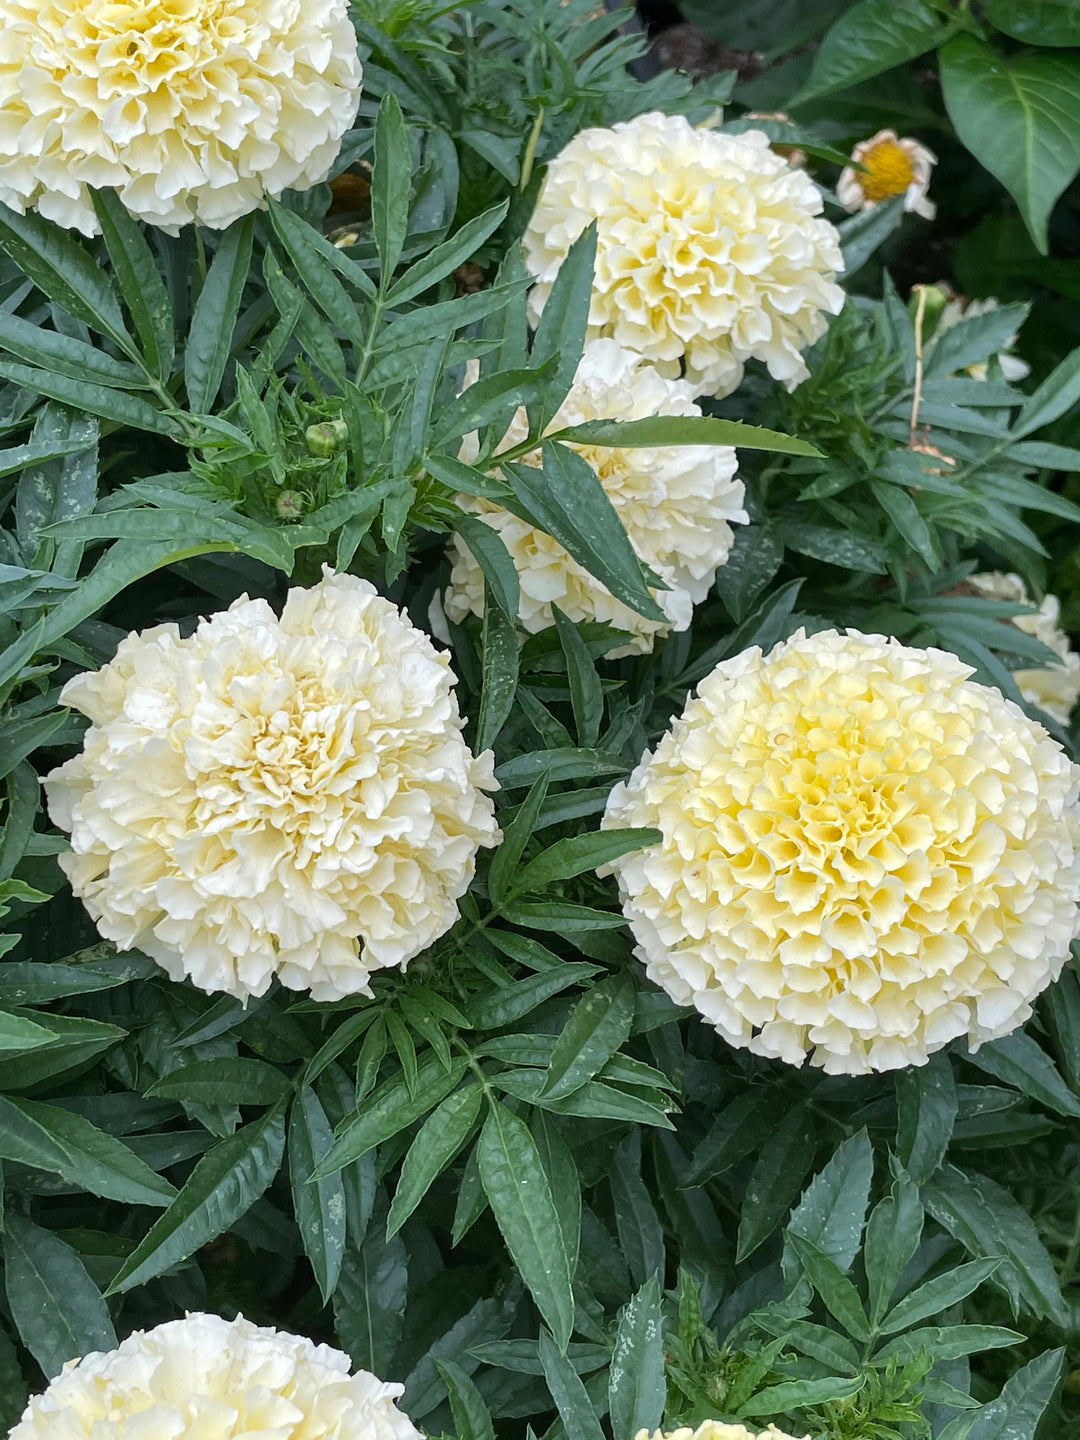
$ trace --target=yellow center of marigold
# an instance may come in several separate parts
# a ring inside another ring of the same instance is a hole
[[[865,167],[859,178],[866,199],[875,202],[881,202],[892,197],[904,194],[915,178],[913,165],[909,156],[899,143],[891,140],[883,140],[862,155],[860,163]]]

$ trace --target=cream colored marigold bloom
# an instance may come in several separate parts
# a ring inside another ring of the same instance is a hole
[[[596,472],[625,527],[636,552],[671,588],[654,593],[668,621],[650,621],[617,599],[552,537],[489,502],[458,494],[457,503],[477,514],[502,537],[514,562],[520,581],[519,622],[531,634],[554,624],[553,604],[574,621],[603,620],[634,635],[634,642],[612,654],[650,652],[657,635],[688,628],[695,604],[704,599],[733,542],[731,524],[746,522],[743,483],[736,478],[736,450],[719,446],[636,448],[574,445]],[[640,358],[607,338],[589,341],[569,395],[549,426],[549,432],[596,419],[630,420],[659,415],[701,415],[685,382],[667,380]],[[457,537],[451,544],[452,572],[444,603],[448,616],[459,624],[467,614],[484,612],[483,570]],[[525,409],[521,409],[500,444],[500,450],[518,444],[530,434]],[[538,466],[541,457],[535,453],[524,461]]]
[[[771,151],[768,137],[756,130],[737,135],[693,128],[684,117],[650,113],[608,129],[594,128],[579,133],[551,163],[523,241],[527,268],[538,280],[529,300],[534,319],[542,312],[568,248],[594,219],[598,226],[598,247],[589,320],[594,331],[644,355],[670,377],[684,371],[696,394],[726,395],[739,385],[746,360],[757,358],[790,389],[809,374],[800,352],[825,332],[827,314],[838,314],[845,296],[834,280],[843,263],[836,229],[821,216],[822,196],[808,176]]]
[[[172,233],[192,221],[220,229],[288,188],[307,188],[325,179],[358,110],[362,72],[346,0],[0,0],[0,201],[20,213],[32,207],[61,225],[91,235],[99,230],[87,188],[114,188],[131,213]]]
[[[256,1326],[241,1318],[229,1322],[209,1314],[193,1314],[145,1332],[135,1332],[111,1353],[94,1352],[67,1366],[29,1406],[11,1433],[11,1440],[103,1440],[108,1437],[148,1440],[235,1440],[256,1436],[278,1440],[420,1440],[420,1434],[394,1403],[405,1387],[383,1382],[366,1370],[350,1374],[350,1359],[339,1351],[290,1334]]]
[[[770,1424],[763,1430],[751,1430],[741,1424],[732,1424],[708,1419],[693,1430],[688,1426],[667,1432],[657,1429],[651,1436],[646,1429],[641,1429],[634,1440],[797,1440],[794,1436],[779,1430],[774,1424]],[[811,1440],[808,1435],[801,1440]]]
[[[1068,635],[1060,628],[1060,603],[1056,595],[1046,594],[1036,613],[1011,616],[1011,623],[1024,632],[1035,637],[1060,657],[1061,664],[1017,670],[1012,676],[1026,701],[1039,707],[1060,724],[1067,725],[1072,711],[1080,697],[1080,654],[1072,650]],[[967,581],[983,597],[1031,605],[1025,582],[1018,574],[988,572],[970,576]]]
[[[855,164],[842,170],[836,187],[837,199],[851,213],[871,208],[884,201],[901,195],[905,197],[904,210],[931,220],[936,216],[936,205],[927,198],[932,171],[938,158],[929,148],[910,138],[900,138],[895,131],[887,128],[855,146],[851,158]]]
[[[971,682],[971,668],[944,651],[913,649],[883,637],[831,631],[809,637],[800,632],[765,656],[756,647],[718,665],[656,748],[610,796],[604,826],[655,826],[664,841],[614,863],[627,916],[649,975],[680,1004],[693,1006],[732,1044],[797,1065],[810,1058],[831,1073],[853,1074],[917,1064],[958,1035],[974,1046],[1008,1033],[1029,1017],[1032,999],[1059,975],[1078,927],[1080,888],[1079,772],[1055,741],[996,690]]]
[[[290,590],[280,621],[265,601],[242,598],[183,639],[171,623],[125,638],[109,665],[68,682],[62,699],[91,718],[81,753],[45,778],[51,816],[72,838],[61,864],[105,939],[149,954],[174,978],[242,998],[264,994],[273,979],[327,1001],[368,990],[372,971],[403,965],[453,925],[480,846],[496,843],[491,751],[474,760],[463,740],[448,657],[364,580],[329,573],[316,587]]]

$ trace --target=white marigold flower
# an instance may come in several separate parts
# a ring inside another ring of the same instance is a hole
[[[30,208],[65,227],[93,235],[99,230],[87,188],[115,188],[129,212],[172,233],[192,221],[221,229],[287,188],[307,188],[325,179],[358,110],[362,71],[346,0],[31,0],[0,0],[0,201],[21,213]]]
[[[815,183],[771,150],[768,138],[759,131],[732,134],[691,127],[685,117],[650,113],[608,129],[594,128],[579,133],[551,163],[523,241],[527,268],[537,280],[529,301],[533,318],[540,316],[569,247],[594,219],[598,224],[598,248],[589,320],[594,334],[609,336],[655,363],[668,377],[680,374],[680,361],[696,394],[726,395],[738,386],[747,359],[763,360],[772,376],[791,389],[809,374],[800,352],[825,332],[825,315],[839,313],[845,296],[833,280],[843,266],[837,230],[821,216],[822,200]]]
[[[1060,627],[1060,603],[1057,596],[1047,593],[1036,613],[1014,615],[1010,622],[1024,632],[1035,637],[1060,657],[1061,664],[1014,671],[1013,677],[1024,699],[1043,710],[1061,725],[1067,725],[1072,711],[1080,697],[1080,655],[1071,648],[1069,638]],[[988,572],[967,577],[980,596],[1024,604],[1032,604],[1022,577],[1011,573]]]
[[[614,862],[624,906],[649,976],[681,1004],[695,1007],[731,1044],[798,1065],[808,1057],[831,1073],[856,1074],[917,1064],[959,1035],[973,1047],[1011,1032],[1031,1014],[1031,1000],[1059,975],[1077,933],[1080,892],[1080,770],[1048,734],[996,690],[970,681],[971,668],[944,651],[913,649],[877,635],[800,632],[765,656],[756,647],[718,665],[656,748],[610,796],[605,826],[656,826],[664,841]]]
[[[927,198],[932,171],[938,158],[929,148],[910,138],[901,138],[892,129],[885,129],[855,146],[852,152],[852,162],[865,168],[859,170],[853,165],[842,170],[836,189],[837,197],[843,207],[853,213],[871,208],[884,201],[902,194],[905,198],[904,209],[932,221],[936,214],[936,205]]]
[[[287,1440],[421,1440],[420,1433],[394,1403],[405,1387],[385,1382],[363,1370],[350,1374],[350,1360],[344,1353],[290,1334],[256,1326],[241,1318],[229,1322],[210,1314],[190,1314],[186,1318],[131,1335],[115,1351],[91,1353],[67,1366],[27,1407],[10,1440],[100,1440],[104,1437],[139,1436],[141,1440],[173,1440],[179,1436],[209,1440],[238,1440],[255,1435]]]
[[[456,502],[475,513],[500,534],[514,562],[520,581],[519,623],[529,634],[553,625],[555,604],[573,621],[605,621],[634,635],[634,642],[612,654],[650,652],[657,635],[688,628],[695,604],[703,600],[732,547],[731,523],[746,523],[743,483],[735,478],[737,458],[733,447],[684,446],[629,448],[575,445],[592,467],[622,520],[635,551],[671,588],[654,592],[667,623],[648,620],[617,599],[552,537],[489,502],[458,494]],[[701,415],[687,383],[666,379],[639,357],[607,338],[589,341],[571,391],[549,427],[549,432],[595,419],[632,420],[658,415]],[[451,547],[453,566],[445,601],[446,615],[459,624],[468,613],[483,614],[484,573],[465,545],[455,537]],[[525,409],[519,411],[498,448],[505,449],[524,441],[529,433]],[[538,466],[541,457],[535,453],[524,461]]]
[[[380,968],[403,966],[451,926],[472,875],[477,847],[496,843],[491,752],[474,759],[463,740],[448,657],[365,580],[329,573],[316,587],[290,590],[280,621],[265,601],[242,598],[184,639],[170,623],[127,637],[107,666],[69,681],[62,698],[92,720],[81,753],[45,778],[52,819],[71,834],[71,851],[59,861],[105,939],[150,954],[173,978],[242,998],[264,994],[274,977],[325,1002],[369,991],[369,975]]]
[[[794,1436],[780,1430],[771,1422],[763,1431],[751,1430],[741,1424],[731,1424],[707,1419],[694,1430],[688,1426],[667,1432],[657,1429],[651,1436],[645,1428],[635,1435],[635,1440],[797,1440]],[[801,1440],[811,1440],[808,1435]]]

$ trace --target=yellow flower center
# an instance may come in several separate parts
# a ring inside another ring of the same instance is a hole
[[[866,168],[860,176],[860,183],[867,199],[874,202],[880,202],[897,195],[904,194],[915,178],[913,165],[908,154],[897,141],[883,140],[862,155],[861,164]]]

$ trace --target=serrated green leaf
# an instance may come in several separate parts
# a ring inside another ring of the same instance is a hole
[[[569,1264],[558,1214],[536,1145],[524,1122],[502,1104],[492,1104],[477,1146],[478,1167],[483,1189],[509,1251],[544,1320],[552,1331],[557,1349],[564,1353],[573,1332],[574,1305]]]
[[[285,1142],[285,1101],[280,1102],[253,1122],[218,1143],[201,1158],[180,1193],[121,1266],[107,1293],[124,1293],[184,1261],[198,1249],[227,1230],[264,1194],[280,1168]]]
[[[287,1145],[289,1171],[296,1223],[324,1303],[328,1302],[337,1286],[345,1250],[347,1213],[345,1190],[340,1172],[309,1184],[309,1178],[333,1142],[333,1133],[319,1099],[310,1087],[305,1086],[296,1097],[290,1115]]]
[[[90,197],[100,224],[121,295],[130,313],[143,357],[150,372],[163,381],[169,379],[175,351],[174,317],[167,290],[150,248],[137,222],[114,190],[104,188],[90,191]]]
[[[457,1086],[467,1064],[460,1056],[454,1059],[452,1068],[448,1073],[435,1055],[427,1054],[418,1066],[415,1084],[411,1091],[404,1072],[391,1077],[336,1128],[334,1145],[313,1173],[313,1179],[321,1179],[333,1173],[405,1128],[441,1102]]]
[[[596,986],[576,1003],[553,1049],[542,1094],[549,1099],[565,1098],[596,1076],[629,1036],[634,1014],[634,990],[627,976],[614,976]]]
[[[77,1253],[58,1236],[14,1213],[6,1217],[3,1251],[6,1292],[11,1314],[22,1340],[49,1380],[56,1376],[67,1363],[91,1352],[114,1350],[118,1343],[106,1304]]]
[[[250,216],[236,221],[224,232],[196,304],[186,344],[184,359],[185,386],[191,411],[198,413],[210,413],[222,382],[230,355],[233,335],[250,267],[254,232]]]
[[[650,1434],[658,1428],[665,1409],[666,1395],[661,1284],[660,1278],[655,1275],[650,1277],[619,1313],[608,1379],[609,1412],[614,1436],[634,1437],[644,1430]]]
[[[407,1152],[387,1221],[387,1236],[394,1235],[410,1216],[439,1175],[453,1160],[471,1136],[483,1102],[483,1089],[477,1082],[448,1095],[425,1121]]]

